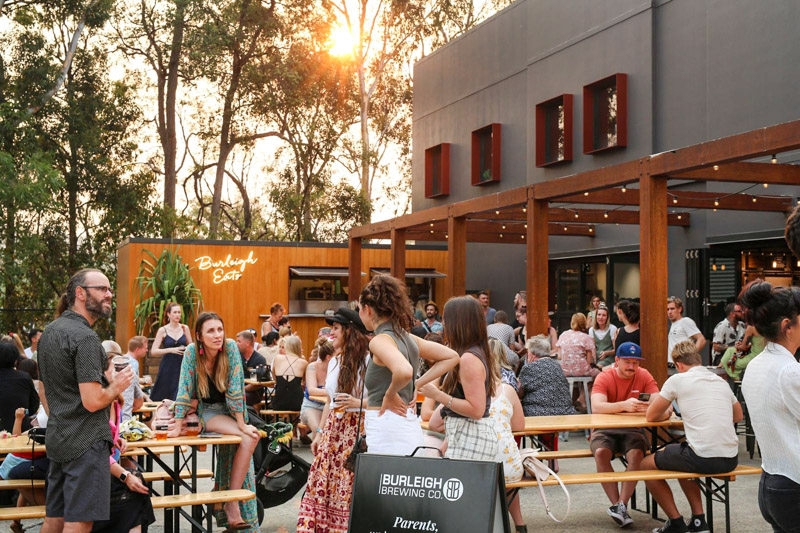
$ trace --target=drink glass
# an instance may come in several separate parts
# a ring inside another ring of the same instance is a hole
[[[130,364],[130,360],[128,356],[117,356],[112,359],[112,362],[116,372],[120,372],[126,368]]]
[[[156,440],[161,441],[163,441],[167,439],[168,430],[168,426],[166,425],[159,425],[158,427],[157,425],[155,432],[155,436]]]
[[[196,436],[200,433],[199,423],[197,422],[191,421],[193,422],[187,422],[187,430],[186,432],[187,436]]]
[[[254,368],[250,368],[249,373],[250,371],[250,379],[252,380],[256,380],[257,378],[257,370]]]

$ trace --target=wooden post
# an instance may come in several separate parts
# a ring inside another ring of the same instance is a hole
[[[527,336],[531,337],[537,334],[548,334],[548,281],[549,259],[548,243],[549,233],[549,203],[545,200],[535,200],[533,194],[533,187],[530,186],[526,209],[527,213],[526,255],[527,259],[526,272],[527,322]]]
[[[358,299],[361,291],[361,283],[362,257],[361,253],[362,249],[362,238],[350,238],[349,241],[348,287],[348,297],[350,301]]]
[[[641,345],[645,360],[643,366],[647,368],[661,387],[667,377],[667,360],[668,338],[666,311],[666,301],[668,296],[667,223],[667,179],[663,177],[651,177],[648,171],[649,167],[645,166],[640,178],[640,310]]]
[[[390,272],[392,276],[405,283],[405,256],[406,250],[405,233],[405,229],[391,229],[391,267]]]
[[[462,296],[466,295],[466,248],[467,238],[465,217],[455,217],[451,215],[448,218],[448,230],[447,237],[448,245],[447,266],[448,268],[446,284],[447,290],[449,297]]]

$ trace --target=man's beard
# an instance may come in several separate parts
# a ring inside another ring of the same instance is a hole
[[[110,304],[106,307],[103,306],[104,300],[96,299],[90,295],[89,295],[86,302],[86,309],[98,317],[108,318],[111,314],[111,306]]]
[[[437,316],[434,314],[428,314],[427,317],[429,319],[433,319]]]

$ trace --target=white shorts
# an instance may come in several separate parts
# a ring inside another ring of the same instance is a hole
[[[399,455],[409,455],[419,446],[424,446],[422,430],[416,414],[411,410],[407,410],[407,415],[403,417],[391,411],[386,411],[382,416],[378,416],[379,410],[366,410],[365,415],[365,428],[368,453]]]

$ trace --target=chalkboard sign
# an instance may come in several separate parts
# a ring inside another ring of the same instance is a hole
[[[409,532],[454,533],[506,533],[510,532],[502,465],[494,462],[470,461],[371,454],[359,454],[357,459],[349,525],[349,533],[396,533]]]

